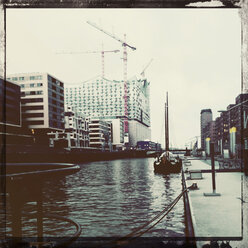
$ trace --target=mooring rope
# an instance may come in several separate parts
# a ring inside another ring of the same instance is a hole
[[[172,203],[160,212],[149,221],[146,222],[146,223],[139,227],[134,230],[128,234],[124,236],[112,241],[107,244],[102,244],[96,247],[102,246],[106,247],[106,245],[110,245],[114,246],[114,245],[118,246],[126,244],[141,236],[150,230],[160,222],[174,207],[178,202],[183,195],[191,186],[182,191],[172,202]],[[146,229],[142,231],[141,230],[145,228],[150,224],[154,222],[156,220],[157,220],[155,223]]]
[[[116,240],[113,242],[118,242],[116,243],[123,241],[127,239],[134,239],[139,237],[150,230],[155,226],[170,212],[180,199],[182,196],[187,190],[188,189],[185,189],[179,194],[169,206],[169,208],[167,207],[159,213],[153,218],[149,221],[144,224],[127,235]],[[146,229],[147,230],[141,231],[141,230],[148,226],[150,224],[155,221],[156,220],[157,220],[154,224]],[[157,219],[162,215],[162,216],[158,221]],[[139,232],[140,231],[142,232]]]
[[[158,213],[158,214],[141,226],[137,228],[128,234],[115,240],[108,242],[108,243],[96,245],[96,247],[102,247],[102,246],[106,247],[106,245],[113,246],[118,246],[126,244],[141,236],[150,230],[160,222],[163,218],[169,214],[169,213],[174,207],[178,202],[183,195],[191,186],[182,191],[171,203],[171,204]],[[73,224],[76,226],[76,232],[73,236],[69,241],[69,242],[75,240],[75,238],[79,236],[81,232],[81,226],[77,223],[76,222],[66,218],[55,215],[44,214],[44,217],[52,218],[56,218],[71,222]],[[149,227],[148,227],[151,223],[155,222],[153,221],[157,221]],[[56,244],[55,247],[59,247]],[[142,231],[145,227],[146,229]],[[30,215],[32,214],[27,214]]]

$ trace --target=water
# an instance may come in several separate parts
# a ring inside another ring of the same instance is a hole
[[[82,227],[81,237],[109,237],[124,236],[151,219],[171,203],[180,193],[182,188],[181,183],[181,174],[164,175],[154,174],[152,157],[143,159],[126,159],[110,161],[94,162],[80,165],[81,170],[77,173],[58,180],[46,182],[43,189],[44,201],[44,209],[46,213],[56,214],[77,221]],[[157,225],[141,237],[185,237],[184,209],[182,197],[179,202],[167,216]],[[67,224],[62,221],[45,219],[44,226],[45,236],[70,236],[75,230],[71,224]],[[32,236],[36,230],[35,226],[36,222],[28,217],[23,217],[23,236]],[[35,208],[35,203],[29,203],[24,206],[24,212],[33,212]]]

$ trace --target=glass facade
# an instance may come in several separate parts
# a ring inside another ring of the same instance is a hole
[[[76,86],[71,86],[65,87],[65,101],[66,105],[72,106],[82,113],[86,116],[94,117],[99,118],[119,118],[124,117],[125,113],[124,104],[124,85],[123,81],[113,81],[100,78],[95,80],[86,82],[80,85]],[[134,119],[150,127],[149,85],[150,84],[143,80],[138,80],[135,78],[130,80],[129,80],[127,85],[128,87],[127,93],[128,97],[128,119]]]

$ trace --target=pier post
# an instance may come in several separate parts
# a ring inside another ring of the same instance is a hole
[[[212,188],[213,192],[211,193],[204,193],[204,196],[220,196],[220,194],[218,193],[216,193],[216,188],[215,173],[215,166],[214,151],[214,144],[212,141],[210,144],[210,151],[211,161],[211,165],[212,181]]]
[[[213,193],[216,193],[216,189],[215,174],[215,167],[214,152],[214,143],[211,142],[210,145],[210,150],[211,160],[212,176],[212,183]]]

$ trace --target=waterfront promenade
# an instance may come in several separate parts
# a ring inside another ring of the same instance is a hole
[[[243,202],[242,185],[244,178],[243,172],[216,172],[216,193],[220,193],[220,196],[205,196],[204,193],[212,193],[212,174],[209,172],[204,172],[204,170],[210,170],[211,168],[209,161],[199,160],[190,160],[192,164],[188,165],[184,164],[183,170],[187,172],[184,175],[187,187],[191,186],[193,183],[197,183],[198,189],[194,190],[189,190],[188,197],[189,195],[189,205],[194,232],[197,240],[196,245],[200,248],[205,244],[209,244],[210,237],[218,241],[219,245],[221,244],[222,240],[226,241],[235,240],[242,240],[242,212]],[[242,241],[235,241],[235,246],[231,247],[242,247]],[[218,162],[215,162],[215,169],[219,169]],[[192,174],[191,171],[198,171],[198,174]],[[190,175],[195,176],[195,179],[191,179]]]

